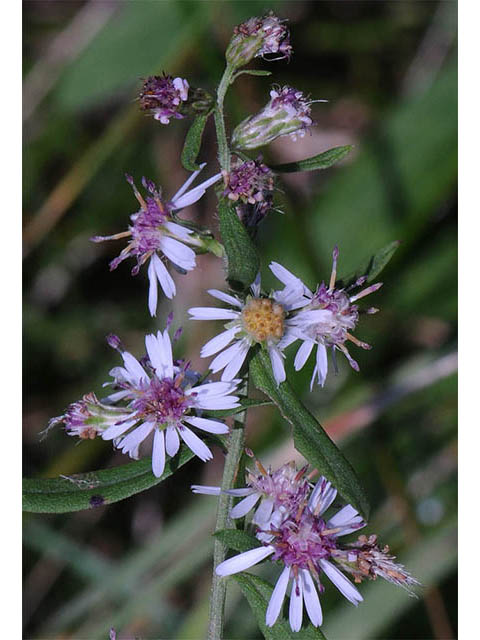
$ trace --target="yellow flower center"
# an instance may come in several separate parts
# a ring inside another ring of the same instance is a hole
[[[283,307],[269,299],[264,299],[254,298],[247,303],[242,312],[242,319],[245,330],[258,342],[262,342],[270,338],[278,340],[283,336],[284,330],[284,321],[285,313]]]

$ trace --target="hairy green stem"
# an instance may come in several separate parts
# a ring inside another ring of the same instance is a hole
[[[217,90],[217,102],[214,114],[218,146],[219,161],[221,168],[226,171],[230,171],[230,153],[227,140],[224,118],[223,109],[224,99],[227,91],[232,79],[233,72],[234,72],[233,68],[227,65]]]
[[[217,575],[214,569],[225,559],[227,548],[224,543],[216,539],[214,543],[213,564],[213,576],[211,589],[210,610],[208,634],[208,640],[221,640],[224,622],[224,610],[226,594],[226,579]],[[230,437],[221,486],[223,490],[232,488],[236,474],[244,448],[245,439],[244,430],[247,412],[244,411],[236,417]],[[232,497],[225,494],[220,494],[218,502],[215,531],[231,528],[231,520],[228,515],[231,507]]]

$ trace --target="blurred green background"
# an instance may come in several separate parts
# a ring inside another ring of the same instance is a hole
[[[148,316],[146,272],[131,278],[127,262],[110,274],[108,264],[123,244],[92,245],[89,236],[123,231],[136,204],[122,174],[145,175],[161,183],[169,195],[186,179],[179,158],[188,123],[184,119],[165,127],[138,112],[134,99],[144,76],[164,71],[186,77],[191,84],[213,90],[223,70],[223,54],[234,24],[271,8],[290,21],[294,55],[290,63],[257,61],[255,67],[273,70],[273,78],[241,77],[227,98],[228,128],[266,103],[271,82],[290,84],[329,103],[313,105],[316,127],[297,143],[282,138],[263,151],[267,163],[296,160],[342,144],[356,145],[344,163],[327,171],[286,175],[277,192],[277,206],[285,213],[271,213],[258,234],[266,285],[274,285],[265,268],[273,258],[296,272],[310,284],[329,277],[332,247],[340,245],[340,276],[393,239],[401,240],[401,247],[381,277],[386,285],[369,300],[381,313],[363,318],[355,335],[375,345],[370,353],[351,348],[362,370],[356,375],[341,358],[339,376],[330,375],[325,390],[307,391],[313,363],[298,375],[289,367],[291,382],[355,467],[372,501],[370,527],[424,585],[418,601],[392,585],[378,582],[362,585],[365,602],[356,610],[331,588],[324,594],[325,633],[329,640],[388,638],[456,638],[456,327],[456,189],[457,171],[456,4],[452,2],[369,2],[131,1],[47,2],[24,2],[24,158],[25,250],[24,273],[24,476],[71,474],[128,462],[103,441],[76,442],[58,429],[40,443],[39,434],[49,419],[88,391],[99,392],[117,358],[104,339],[109,332],[117,333],[131,352],[142,355],[144,333],[163,323],[172,305],[163,304],[155,322]],[[190,495],[190,483],[216,484],[223,468],[219,451],[209,465],[194,460],[158,487],[120,503],[70,515],[26,515],[24,522],[24,638],[105,639],[112,625],[120,638],[204,639],[207,620],[215,499]],[[197,356],[200,346],[218,327],[185,321],[187,307],[210,302],[203,289],[223,284],[221,261],[202,255],[194,272],[177,278],[174,326],[185,324],[178,350],[204,371],[206,363]],[[249,412],[248,443],[265,463],[280,464],[294,457],[289,431],[271,407]],[[245,601],[233,584],[228,596],[226,638],[260,638]],[[187,213],[217,232],[212,194]],[[206,176],[216,171],[214,132],[210,123],[199,158],[208,162]]]

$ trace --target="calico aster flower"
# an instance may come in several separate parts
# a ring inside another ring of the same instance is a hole
[[[173,298],[176,292],[175,284],[164,263],[169,260],[177,270],[183,273],[193,270],[196,265],[195,251],[192,247],[198,250],[210,250],[218,255],[221,249],[214,239],[206,235],[198,234],[175,217],[173,213],[198,201],[204,194],[207,188],[223,177],[220,173],[213,176],[189,191],[186,191],[206,164],[202,164],[200,169],[192,174],[170,201],[163,201],[161,194],[152,181],[143,178],[143,184],[149,194],[145,200],[136,187],[132,177],[127,175],[127,182],[132,186],[135,196],[140,204],[140,209],[130,217],[132,222],[127,231],[110,236],[96,236],[90,239],[94,242],[129,238],[129,242],[117,258],[111,261],[109,269],[114,270],[124,260],[130,257],[136,258],[137,263],[132,270],[132,275],[137,275],[141,266],[148,261],[149,294],[148,303],[150,314],[155,317],[158,300],[158,282],[167,298]]]
[[[297,512],[299,506],[310,491],[310,484],[305,475],[307,467],[297,470],[293,462],[286,464],[273,472],[270,468],[266,470],[260,462],[256,461],[259,474],[247,470],[246,479],[247,487],[225,490],[224,493],[237,497],[244,498],[230,510],[229,516],[234,519],[246,516],[252,509],[256,508],[251,522],[266,531],[274,524],[278,525],[287,517]],[[192,485],[193,493],[219,496],[222,491],[220,487]]]
[[[232,134],[232,144],[235,149],[254,149],[268,144],[279,136],[290,135],[295,141],[297,136],[303,137],[306,129],[314,124],[311,118],[311,105],[313,101],[308,100],[301,91],[288,86],[280,87],[274,86],[270,92],[270,100],[260,112],[247,118],[238,125]]]
[[[269,531],[260,531],[262,546],[247,551],[224,561],[216,567],[216,573],[221,576],[226,576],[248,569],[268,557],[283,564],[283,569],[272,593],[266,613],[266,626],[273,626],[277,620],[282,609],[289,582],[292,582],[290,594],[289,620],[292,631],[299,631],[302,625],[304,604],[310,620],[314,626],[321,626],[323,619],[322,610],[318,594],[324,591],[323,578],[324,574],[350,602],[356,606],[363,600],[358,590],[333,563],[335,552],[340,545],[339,538],[365,526],[365,522],[354,508],[350,505],[345,506],[330,518],[325,520],[322,516],[334,501],[337,492],[325,478],[321,477],[308,498],[304,498],[303,505],[287,518],[278,526],[272,526]]]
[[[181,119],[186,116],[180,112],[182,104],[188,100],[189,85],[187,81],[179,77],[174,78],[165,74],[162,76],[151,76],[146,79],[139,95],[140,107],[143,110],[152,112],[154,118],[164,124],[169,124],[170,118]]]
[[[200,375],[190,371],[188,364],[173,361],[172,346],[168,330],[145,336],[145,341],[147,356],[140,362],[130,353],[124,350],[117,336],[109,336],[108,341],[111,346],[119,351],[123,360],[123,366],[115,367],[110,371],[113,381],[104,385],[113,385],[114,391],[103,400],[103,404],[94,404],[94,409],[101,419],[101,429],[96,428],[96,422],[82,421],[84,414],[84,401],[73,406],[75,410],[70,410],[58,420],[65,422],[68,433],[84,438],[99,435],[105,440],[112,440],[115,447],[133,458],[138,458],[140,444],[153,433],[152,470],[155,476],[160,477],[165,469],[166,455],[173,457],[178,453],[181,439],[201,460],[206,461],[212,458],[211,451],[192,429],[215,434],[228,433],[228,427],[222,422],[201,416],[203,411],[232,409],[239,406],[239,398],[234,394],[239,381],[199,383]],[[89,404],[90,414],[94,411]],[[87,433],[85,427],[91,429]]]
[[[283,361],[283,350],[296,339],[290,328],[288,315],[290,311],[297,308],[305,303],[301,291],[294,287],[286,287],[280,292],[275,290],[268,298],[261,295],[260,274],[250,288],[251,293],[244,302],[236,296],[212,289],[207,292],[214,297],[230,305],[231,309],[212,307],[195,307],[188,310],[193,320],[227,320],[224,331],[206,343],[201,350],[201,357],[208,357],[219,352],[210,365],[210,369],[215,373],[223,369],[221,379],[225,381],[232,380],[240,370],[251,347],[258,344],[268,351],[277,385],[284,381],[286,377]]]
[[[360,278],[348,289],[335,287],[338,249],[336,246],[333,252],[333,263],[329,286],[322,282],[313,294],[300,279],[275,261],[270,264],[270,268],[277,278],[290,290],[293,286],[303,287],[303,292],[308,301],[291,320],[292,332],[303,342],[297,352],[294,365],[297,371],[303,368],[315,346],[317,347],[316,362],[311,382],[311,388],[317,377],[319,385],[324,385],[328,370],[327,349],[331,348],[333,358],[336,349],[343,353],[354,370],[359,371],[359,365],[351,356],[345,344],[347,340],[364,349],[371,349],[370,345],[357,339],[351,332],[355,329],[359,318],[359,309],[355,302],[380,288],[382,283],[374,284],[359,292],[352,294],[352,289],[359,287],[367,281],[365,277]],[[375,313],[378,309],[370,308],[366,313]]]

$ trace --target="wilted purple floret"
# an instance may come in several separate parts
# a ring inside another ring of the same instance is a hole
[[[155,119],[160,121],[163,124],[169,124],[169,119],[172,118],[180,119],[186,116],[180,112],[181,103],[188,100],[189,83],[180,77],[174,78],[168,75],[161,76],[151,76],[146,79],[139,96],[141,110],[151,111]]]

